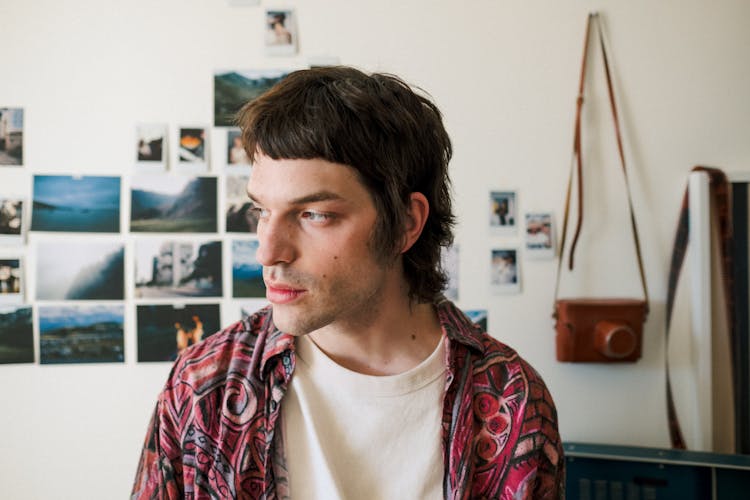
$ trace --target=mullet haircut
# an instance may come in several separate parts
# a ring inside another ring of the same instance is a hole
[[[410,288],[409,298],[422,302],[434,301],[444,288],[448,279],[441,265],[441,248],[452,243],[454,218],[451,205],[448,165],[452,155],[452,147],[439,110],[429,98],[416,93],[398,77],[386,74],[366,74],[350,67],[327,67],[292,72],[267,92],[243,106],[236,120],[242,131],[243,144],[250,158],[263,154],[273,159],[321,159],[352,167],[373,199],[378,214],[369,245],[381,262],[391,262],[399,255],[407,222],[407,213],[411,192],[421,192],[429,201],[429,215],[422,233],[412,247],[403,254],[404,273]]]

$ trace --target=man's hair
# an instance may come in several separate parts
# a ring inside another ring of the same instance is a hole
[[[414,244],[403,256],[404,273],[410,288],[409,297],[419,301],[433,301],[444,287],[448,279],[441,265],[441,247],[450,245],[453,240],[452,228],[454,221],[451,204],[448,164],[452,155],[451,142],[443,125],[440,111],[430,99],[416,93],[397,76],[376,73],[369,75],[350,67],[326,67],[292,72],[264,94],[246,104],[237,115],[245,149],[252,160],[259,152],[273,159],[321,159],[352,167],[372,197],[377,211],[377,217],[369,245],[379,260],[390,262],[399,254],[408,220],[407,213],[411,192],[421,192],[428,200],[430,210],[423,232]]]

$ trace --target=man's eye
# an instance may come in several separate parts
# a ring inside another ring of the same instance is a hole
[[[313,222],[322,222],[327,221],[330,217],[330,215],[325,213],[314,211],[305,211],[301,214],[303,218]]]

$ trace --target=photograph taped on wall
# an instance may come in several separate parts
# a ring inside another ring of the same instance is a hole
[[[124,362],[124,305],[43,305],[38,307],[40,340],[39,348],[41,364],[104,363]]]
[[[217,229],[217,177],[196,177],[165,174],[155,175],[134,175],[131,180],[131,212],[130,231],[135,232],[179,232],[214,233]]]
[[[250,165],[250,160],[242,144],[241,131],[237,128],[227,129],[227,150],[226,163],[227,167],[246,167]]]
[[[0,198],[0,242],[5,243],[14,243],[19,244],[23,242],[23,233],[24,229],[23,218],[23,208],[24,204],[23,200],[16,198]]]
[[[225,179],[226,185],[226,232],[241,233],[249,233],[253,234],[257,232],[258,217],[253,204],[248,197],[246,189],[249,178],[249,176],[245,175],[236,176],[232,175],[227,175]]]
[[[292,70],[268,69],[258,69],[256,70],[239,70],[219,71],[214,74],[214,125],[218,127],[234,127],[237,113],[244,104],[255,99],[285,77]]]
[[[491,266],[490,283],[492,294],[508,294],[519,293],[521,289],[520,269],[517,249],[512,248],[491,249]]]
[[[446,298],[453,301],[457,301],[459,296],[459,247],[456,243],[450,246],[441,248],[441,269],[445,272],[448,279],[446,286],[443,292]]]
[[[246,6],[256,6],[260,4],[260,0],[227,0],[229,5],[232,6],[239,6],[237,7]]]
[[[0,107],[0,166],[18,166],[23,165],[23,142],[24,112],[23,108]]]
[[[124,300],[124,244],[120,241],[112,241],[81,239],[68,240],[55,239],[36,242],[36,300]]]
[[[234,240],[232,243],[232,296],[236,298],[262,298],[266,296],[266,290],[262,272],[262,265],[256,260],[256,253],[259,243],[257,240]]]
[[[135,285],[135,298],[209,297],[222,297],[222,241],[167,240],[150,238],[136,240]]]
[[[178,131],[178,136],[177,141],[178,147],[177,170],[184,173],[200,173],[208,171],[207,154],[207,128],[203,127],[180,127]]]
[[[10,306],[2,305],[0,309],[0,364],[23,363],[34,363],[34,346],[32,316],[32,307],[27,305],[19,306]]]
[[[148,362],[173,361],[186,348],[217,332],[220,327],[220,304],[198,304],[192,303],[179,305],[169,304],[158,304],[138,305],[136,310],[137,326],[138,362]]]
[[[137,149],[136,153],[137,163],[139,166],[148,167],[150,171],[158,172],[166,169],[168,129],[167,125],[162,123],[157,124],[151,123],[140,123],[136,125],[136,139]]]
[[[266,54],[270,56],[285,56],[297,54],[297,25],[295,12],[290,9],[283,10],[277,9],[268,9],[266,13],[265,40]]]
[[[0,303],[19,303],[23,302],[23,284],[22,261],[21,257],[16,258],[6,258],[0,259]]]
[[[108,176],[33,175],[33,193],[31,231],[120,233],[120,177]]]
[[[525,234],[525,254],[527,258],[536,259],[551,259],[555,257],[555,253],[556,246],[554,229],[552,219],[552,213],[547,212],[525,213],[525,221],[526,225]]]
[[[488,332],[488,311],[485,309],[475,309],[473,310],[463,310],[464,314],[466,314],[473,323],[477,325],[481,328],[483,332]]]
[[[489,196],[489,224],[492,234],[499,235],[514,234],[517,230],[517,191],[507,190],[505,191],[490,191]]]

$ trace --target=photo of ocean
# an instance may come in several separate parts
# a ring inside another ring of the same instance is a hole
[[[59,175],[35,175],[33,183],[33,196],[31,229],[35,231],[100,232],[117,234],[120,230],[120,177],[90,176],[79,177]]]

